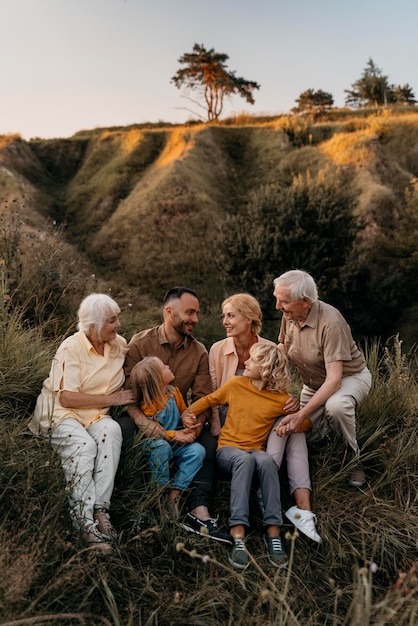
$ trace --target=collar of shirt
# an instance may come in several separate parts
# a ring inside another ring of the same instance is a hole
[[[170,343],[168,339],[165,331],[164,324],[162,324],[158,329],[158,334],[160,345],[168,345],[173,348],[174,348],[174,346]],[[177,347],[176,345],[175,349],[179,349],[181,348],[186,349],[187,347],[188,341],[193,341],[195,337],[189,336],[185,336],[182,341]]]
[[[319,301],[317,301],[312,303],[312,305],[307,317],[301,327],[296,320],[291,320],[291,323],[301,330],[304,326],[308,326],[314,328],[317,326],[319,313]]]

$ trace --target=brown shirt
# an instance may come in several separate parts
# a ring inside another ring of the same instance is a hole
[[[324,383],[326,376],[325,364],[337,361],[343,361],[343,377],[359,373],[366,367],[365,361],[354,340],[349,326],[339,311],[332,306],[321,301],[313,303],[305,323],[300,327],[297,322],[286,320],[283,315],[279,337],[279,343],[284,343],[291,361],[297,368],[301,376],[303,383],[312,389],[316,390]]]
[[[176,378],[171,383],[179,388],[186,403],[189,390],[192,402],[210,393],[212,389],[209,368],[208,353],[204,345],[191,336],[187,336],[179,346],[174,347],[169,343],[163,325],[142,331],[134,335],[128,345],[128,352],[126,356],[124,369],[126,378],[126,387],[130,388],[130,373],[135,364],[147,356],[157,356],[164,364],[169,365]]]

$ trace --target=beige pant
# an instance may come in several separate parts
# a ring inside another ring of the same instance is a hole
[[[60,457],[61,463],[69,489],[70,511],[75,526],[80,528],[85,524],[93,521],[94,507],[109,508],[116,473],[119,461],[122,442],[122,436],[119,424],[110,417],[104,417],[90,425],[87,429],[74,419],[70,418],[66,419],[54,429],[50,435],[50,442],[52,447]]]
[[[357,441],[356,434],[356,422],[355,415],[357,406],[369,393],[371,386],[371,375],[369,369],[365,368],[359,374],[343,377],[340,389],[333,394],[326,402],[324,406],[313,412],[310,417],[312,421],[312,429],[307,434],[307,442],[320,440],[326,436],[331,429],[335,430],[340,429],[346,441],[353,450],[356,456],[359,457],[360,451]],[[316,391],[305,385],[304,384],[301,392],[300,401],[301,407],[305,407]]]
[[[292,495],[297,488],[305,488],[311,490],[311,484],[309,468],[308,454],[305,433],[294,433],[290,435],[280,437],[272,430],[268,436],[266,451],[272,456],[279,468],[281,466],[285,450],[286,452],[287,473],[289,481],[289,487]],[[276,421],[273,427],[277,426],[283,418],[283,416]]]

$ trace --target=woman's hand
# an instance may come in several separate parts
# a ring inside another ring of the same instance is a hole
[[[110,394],[93,394],[81,392],[75,392],[64,390],[61,391],[59,398],[60,403],[63,407],[73,409],[88,409],[93,408],[98,409],[108,407],[135,403],[135,398],[133,392],[130,390],[123,390],[123,389]]]
[[[111,406],[116,406],[134,404],[136,401],[135,396],[132,390],[125,390],[123,389],[113,393],[108,396],[111,401]]]

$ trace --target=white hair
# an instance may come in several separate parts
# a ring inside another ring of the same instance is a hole
[[[99,337],[106,319],[110,316],[120,314],[120,309],[118,305],[108,294],[94,293],[83,299],[78,310],[78,329],[86,333],[87,334],[91,326],[95,326]]]
[[[290,296],[293,301],[306,298],[313,302],[318,301],[318,292],[316,284],[311,275],[304,271],[300,270],[291,270],[282,274],[273,281],[274,287],[280,286],[281,287],[287,287],[290,292]]]

